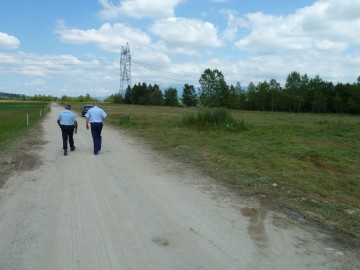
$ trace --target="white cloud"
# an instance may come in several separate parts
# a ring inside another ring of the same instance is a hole
[[[158,44],[159,48],[172,52],[191,55],[196,54],[200,48],[216,48],[222,45],[221,41],[217,38],[217,30],[213,24],[196,19],[191,19],[171,17],[170,18],[158,20],[151,26],[151,32],[161,38],[161,40]]]
[[[45,81],[43,80],[37,79],[35,79],[32,81],[24,84],[27,86],[34,86],[45,85]]]
[[[231,41],[231,42],[235,40],[237,36],[240,29],[246,27],[247,27],[247,25],[246,21],[242,18],[238,17],[236,12],[231,10],[225,10],[225,9],[220,11],[221,14],[227,16],[227,26],[223,33],[222,34],[222,38],[225,40]]]
[[[20,45],[21,42],[14,36],[9,35],[6,33],[0,32],[0,49],[17,49]]]
[[[284,17],[268,15],[260,12],[256,13],[247,14],[245,19],[247,22],[250,34],[240,39],[236,44],[238,48],[258,53],[285,53],[293,51],[297,53],[312,50],[331,50],[335,52],[343,52],[351,46],[360,44],[360,13],[355,11],[360,11],[360,1],[352,0],[321,0],[312,5],[301,9],[295,13]]]
[[[160,51],[155,50],[151,48],[148,48],[144,47],[142,48],[134,48],[134,50],[132,50],[132,60],[134,61],[151,64],[154,65],[155,62],[157,66],[160,66],[166,64],[166,65],[170,63],[170,59],[167,55]]]
[[[174,15],[174,8],[184,0],[128,0],[124,0],[120,1],[119,6],[114,4],[108,0],[99,0],[100,4],[102,5],[103,9],[99,14],[100,17],[104,19],[115,19],[122,15],[139,19],[142,18],[160,18],[169,17]]]
[[[133,46],[146,46],[150,45],[151,41],[150,37],[145,33],[134,28],[125,25],[120,23],[111,24],[107,23],[103,24],[99,29],[90,29],[86,30],[76,29],[69,29],[65,27],[63,23],[59,23],[57,31],[59,33],[61,41],[66,43],[77,44],[96,44],[100,48],[106,51],[115,52],[120,52],[122,47],[128,43],[129,43]]]

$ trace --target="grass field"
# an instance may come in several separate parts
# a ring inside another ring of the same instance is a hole
[[[47,103],[27,102],[14,102],[2,101],[0,104],[0,130],[1,128],[0,137],[0,150],[4,150],[8,144],[18,137],[23,135],[25,131],[37,124],[41,117],[40,112],[42,116],[46,114]]]
[[[246,130],[238,132],[210,129],[200,129],[185,127],[181,122],[185,114],[197,113],[196,108],[178,108],[101,104],[109,115],[108,121],[115,125],[147,140],[157,149],[197,167],[205,173],[226,184],[241,194],[258,196],[266,205],[299,214],[306,217],[308,221],[323,224],[351,236],[360,237],[360,117],[344,115],[301,114],[258,112],[231,111],[231,116],[245,124]]]

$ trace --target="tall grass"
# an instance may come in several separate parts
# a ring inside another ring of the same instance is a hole
[[[228,109],[221,108],[200,108],[197,113],[185,113],[182,118],[181,122],[184,126],[188,126],[193,128],[202,129],[215,129],[233,131],[239,131],[246,130],[245,122],[242,120],[236,121],[232,116]]]

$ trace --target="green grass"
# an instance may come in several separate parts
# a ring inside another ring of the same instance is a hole
[[[360,209],[360,117],[343,115],[297,114],[262,112],[231,111],[231,116],[237,124],[241,122],[246,128],[233,132],[220,128],[194,128],[183,124],[184,119],[192,121],[198,117],[199,111],[193,108],[176,108],[102,104],[109,115],[109,122],[146,139],[155,148],[195,166],[243,195],[259,196],[264,203],[275,208],[290,208],[305,214],[306,210],[318,214],[335,225],[337,229],[349,234],[360,236],[360,214],[351,215],[346,213],[347,209]]]
[[[1,128],[0,137],[0,150],[2,151],[6,149],[7,145],[13,141],[18,137],[23,135],[25,131],[37,124],[40,119],[40,110],[42,117],[46,112],[47,103],[29,102],[0,102],[0,130]],[[28,119],[29,125],[27,125],[27,113],[28,115]]]

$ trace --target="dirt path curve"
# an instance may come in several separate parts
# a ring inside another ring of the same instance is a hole
[[[139,145],[131,138],[105,125],[103,132],[103,149],[97,157],[92,154],[92,141],[90,131],[85,130],[85,119],[79,118],[79,132],[75,137],[76,150],[66,157],[62,155],[60,130],[56,124],[56,116],[63,109],[59,106],[52,106],[52,111],[43,121],[45,145],[37,153],[43,163],[32,171],[19,172],[10,178],[0,192],[0,270],[21,269],[51,270],[82,269],[86,270],[129,269],[152,269],[156,270],[193,269],[355,269],[355,263],[346,252],[315,240],[314,236],[284,222],[282,217],[261,211],[256,202],[238,199],[209,179],[199,176],[194,172],[182,173],[180,165],[165,159]]]

